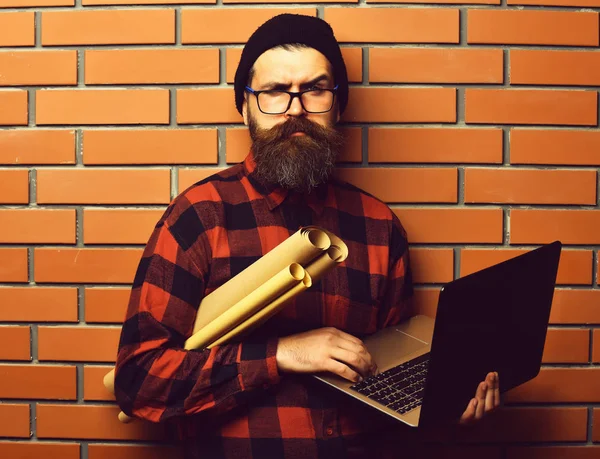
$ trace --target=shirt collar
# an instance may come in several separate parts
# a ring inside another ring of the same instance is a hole
[[[321,215],[328,195],[329,183],[325,183],[320,185],[309,193],[300,193],[294,192],[277,185],[264,185],[255,176],[256,165],[253,154],[251,150],[243,162],[243,172],[255,190],[263,196],[267,203],[269,210],[273,211],[287,199],[294,202],[299,200],[305,202],[317,215]]]

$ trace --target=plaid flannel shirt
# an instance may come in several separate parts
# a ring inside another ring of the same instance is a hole
[[[406,234],[397,217],[383,202],[349,184],[333,179],[305,196],[276,187],[264,188],[253,175],[255,165],[251,152],[245,161],[193,185],[174,200],[156,226],[145,249],[134,280],[126,318],[123,325],[116,366],[116,398],[123,412],[153,422],[172,420],[177,424],[180,437],[185,443],[186,457],[213,458],[344,457],[354,439],[377,427],[365,408],[354,405],[308,375],[280,374],[275,360],[277,337],[323,327],[334,327],[361,338],[413,314],[408,305],[412,290]],[[191,335],[196,313],[203,297],[230,279],[306,224],[324,227],[343,239],[349,247],[349,258],[241,342],[203,350],[183,350],[184,341]]]

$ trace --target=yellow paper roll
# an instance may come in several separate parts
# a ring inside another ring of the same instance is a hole
[[[211,348],[218,345],[225,344],[235,337],[248,332],[262,324],[285,306],[287,302],[310,287],[313,284],[310,276],[307,271],[305,278],[291,289],[289,290],[243,322],[207,347]]]
[[[254,290],[186,340],[184,347],[186,349],[200,349],[222,336],[250,317],[264,307],[302,281],[305,277],[305,271],[303,267],[296,263],[292,263],[266,282]]]

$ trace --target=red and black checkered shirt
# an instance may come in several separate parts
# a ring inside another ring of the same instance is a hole
[[[117,401],[124,412],[153,422],[174,420],[185,443],[186,458],[322,458],[344,457],[355,439],[375,428],[368,408],[356,405],[309,375],[279,374],[275,356],[278,337],[322,327],[335,327],[360,338],[412,315],[408,305],[412,290],[406,234],[398,219],[384,203],[351,185],[334,179],[306,195],[262,186],[253,175],[255,165],[251,152],[244,162],[229,168],[190,187],[173,201],[151,235],[136,274],[119,346],[115,386]],[[184,341],[191,335],[197,309],[203,297],[227,281],[307,224],[323,227],[342,238],[350,250],[346,260],[240,343],[223,345],[207,350],[183,350]]]

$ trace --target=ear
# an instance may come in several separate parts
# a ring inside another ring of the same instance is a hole
[[[248,122],[247,105],[247,98],[245,94],[242,106],[242,112],[243,120],[245,125],[248,126]]]

